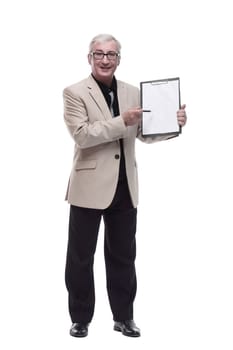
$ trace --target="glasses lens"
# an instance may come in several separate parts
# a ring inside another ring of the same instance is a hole
[[[114,60],[117,56],[117,53],[115,52],[108,52],[107,54],[107,58],[110,60]]]
[[[99,60],[103,59],[104,55],[104,53],[100,52],[93,52],[93,55],[95,59]]]

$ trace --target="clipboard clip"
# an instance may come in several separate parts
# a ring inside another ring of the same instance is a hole
[[[168,84],[168,80],[164,80],[166,81],[159,81],[155,82],[157,81],[151,82],[151,85],[157,85]]]

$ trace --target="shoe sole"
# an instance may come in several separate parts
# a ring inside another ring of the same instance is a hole
[[[83,338],[87,336],[88,334],[89,333],[79,335],[75,334],[72,334],[70,331],[70,335],[73,337],[78,338]]]

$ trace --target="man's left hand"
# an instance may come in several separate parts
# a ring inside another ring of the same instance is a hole
[[[177,112],[177,117],[178,123],[180,126],[184,126],[185,125],[187,121],[187,117],[186,112],[185,110],[186,106],[184,103],[179,110]]]

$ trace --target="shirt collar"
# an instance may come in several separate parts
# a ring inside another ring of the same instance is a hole
[[[101,90],[104,94],[108,94],[111,90],[112,91],[115,93],[117,90],[117,82],[115,76],[113,76],[113,78],[111,86],[109,87],[103,83],[99,81],[95,78],[93,74],[92,75],[92,76],[95,80],[99,86]]]

